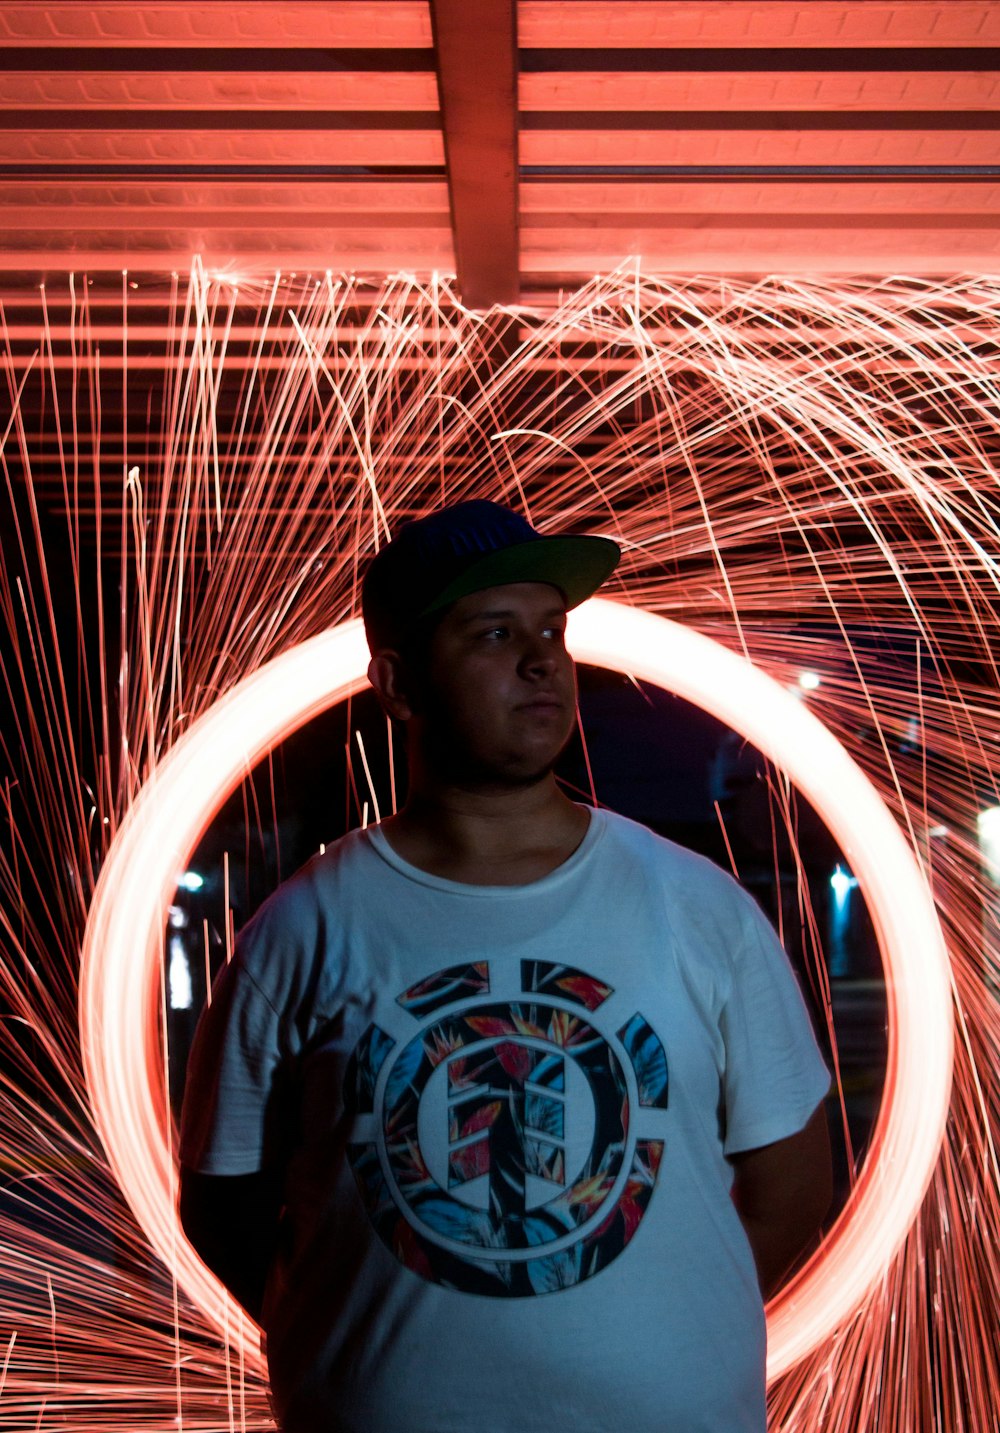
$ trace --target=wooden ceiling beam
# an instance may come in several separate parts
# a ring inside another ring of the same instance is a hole
[[[496,303],[516,303],[519,297],[518,152],[516,0],[430,0],[458,282],[464,302],[470,308],[487,308]]]

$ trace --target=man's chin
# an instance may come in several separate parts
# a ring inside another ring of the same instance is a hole
[[[447,750],[439,750],[434,766],[446,781],[482,790],[512,791],[534,787],[551,779],[555,766],[569,738],[556,750],[553,743],[539,744],[535,750],[510,750],[500,755],[463,751],[457,745]]]
[[[511,765],[507,766],[481,767],[474,771],[470,770],[468,774],[470,781],[481,788],[494,788],[500,790],[515,790],[528,789],[544,783],[551,777],[555,764],[550,761],[542,765],[522,766]]]

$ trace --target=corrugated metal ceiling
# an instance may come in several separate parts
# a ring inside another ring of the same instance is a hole
[[[998,254],[1000,8],[995,3],[751,0],[506,1],[341,0],[337,3],[74,3],[0,4],[0,219],[8,284],[63,270],[183,269],[197,250],[210,265],[422,271],[453,268],[463,217],[510,209],[510,233],[496,219],[474,226],[458,267],[476,302],[488,301],[498,279],[477,273],[489,247],[504,249],[516,285],[526,294],[576,282],[631,255],[670,272],[887,269],[932,272],[993,268]],[[454,147],[469,124],[458,95],[450,150],[443,117],[463,83],[486,126],[473,159],[473,183]],[[509,13],[512,77],[506,88],[497,44],[476,50],[476,26]]]

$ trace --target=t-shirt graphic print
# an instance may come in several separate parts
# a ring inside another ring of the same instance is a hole
[[[399,994],[397,1004],[419,1026],[404,1042],[372,1023],[361,1038],[348,1067],[345,1099],[369,1135],[347,1147],[365,1208],[379,1237],[402,1264],[430,1281],[463,1292],[500,1297],[542,1295],[574,1286],[597,1273],[622,1253],[636,1231],[653,1196],[664,1147],[662,1117],[668,1103],[668,1067],[662,1042],[639,1011],[615,1030],[602,1030],[601,1011],[613,988],[582,969],[526,959],[521,964],[522,999],[491,1000],[489,962],[446,967]]]

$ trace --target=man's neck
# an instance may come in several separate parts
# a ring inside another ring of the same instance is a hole
[[[468,884],[487,885],[522,885],[538,880],[565,862],[581,844],[589,823],[588,810],[573,803],[561,792],[550,773],[533,784],[518,787],[479,789],[444,785],[414,789],[400,812],[382,823],[382,830],[393,849],[406,861],[429,873]]]

